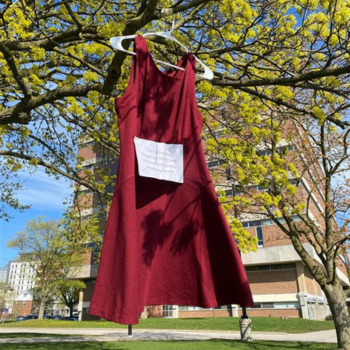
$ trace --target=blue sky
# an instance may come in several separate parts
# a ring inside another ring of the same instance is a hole
[[[14,237],[16,232],[20,231],[24,226],[26,222],[37,217],[42,215],[49,219],[56,219],[61,218],[64,212],[64,207],[63,202],[67,200],[72,192],[71,182],[64,179],[57,180],[45,174],[44,170],[39,168],[37,172],[31,175],[25,174],[20,175],[24,181],[24,189],[17,194],[21,204],[32,204],[31,209],[27,209],[22,213],[18,211],[9,209],[8,212],[13,218],[8,223],[0,218],[0,266],[5,266],[9,261],[17,256],[17,252],[13,249],[8,249],[6,246],[7,241]]]

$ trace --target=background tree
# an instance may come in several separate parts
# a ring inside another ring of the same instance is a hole
[[[58,287],[58,296],[70,310],[70,314],[69,317],[73,317],[74,308],[79,302],[79,296],[80,290],[84,289],[86,286],[84,282],[76,279],[69,279],[71,280],[66,280],[62,281]]]
[[[78,282],[72,282],[83,263],[84,258],[83,253],[89,249],[82,240],[71,240],[74,236],[74,232],[68,232],[63,220],[52,220],[44,221],[41,217],[28,222],[22,231],[17,232],[16,237],[8,242],[8,247],[18,250],[22,257],[27,259],[33,269],[34,269],[36,276],[35,296],[39,301],[39,319],[43,318],[46,303],[59,294],[74,286],[80,288],[84,286]],[[93,241],[90,236],[89,242]],[[92,229],[91,234],[95,233]]]
[[[0,6],[0,66],[0,141],[2,202],[11,206],[23,208],[16,199],[15,191],[21,185],[14,176],[22,169],[34,171],[37,166],[43,166],[49,174],[70,178],[108,199],[110,195],[107,185],[115,181],[101,168],[101,182],[94,181],[90,173],[81,171],[81,159],[75,159],[80,135],[90,138],[103,147],[106,159],[118,157],[118,137],[113,108],[112,96],[124,90],[129,76],[130,59],[120,52],[114,52],[107,41],[111,36],[132,34],[166,27],[174,14],[176,19],[175,35],[216,72],[212,82],[197,80],[198,103],[205,118],[206,133],[212,133],[213,139],[221,130],[220,107],[230,106],[238,120],[232,119],[225,127],[231,143],[212,151],[223,157],[228,156],[227,167],[231,167],[233,159],[237,164],[231,172],[244,178],[244,172],[254,175],[254,184],[263,174],[274,197],[254,198],[253,202],[264,207],[263,213],[271,207],[276,207],[275,214],[284,216],[293,206],[293,185],[285,181],[289,172],[293,172],[296,179],[303,171],[284,168],[288,162],[277,152],[258,161],[261,165],[254,167],[246,163],[253,151],[265,139],[269,148],[278,143],[280,122],[274,118],[287,116],[306,129],[304,134],[315,137],[311,145],[318,145],[325,135],[329,146],[331,140],[347,140],[349,97],[349,0],[294,1],[286,0],[225,0],[221,1],[183,0],[172,2],[166,0],[79,2],[33,1],[3,1]],[[340,186],[329,179],[322,184],[327,211],[323,223],[325,230],[339,230],[328,224],[334,220],[332,198],[334,185]],[[158,46],[156,40],[149,45],[156,57],[174,62],[181,52],[174,46]],[[335,319],[340,347],[349,349],[349,316],[342,313],[342,322]],[[346,225],[338,241],[327,240],[323,257],[330,268],[331,255],[347,241]],[[330,147],[319,148],[314,157],[323,164],[328,163],[328,175],[339,176],[331,164],[334,154]],[[238,221],[233,221],[241,246],[245,245],[244,232]],[[317,274],[323,288],[332,284],[336,275],[327,270],[327,283]],[[292,240],[298,247],[295,221],[290,218]],[[236,134],[247,143],[236,145],[232,134]],[[299,248],[302,259],[312,271],[311,263]],[[240,209],[246,204],[241,197],[236,207]],[[239,183],[246,186],[252,180],[247,177]],[[277,197],[285,194],[289,200],[282,201]],[[304,223],[316,240],[317,235]],[[310,130],[316,126],[321,127],[314,133]],[[343,201],[343,211],[348,203]],[[345,179],[341,186],[348,186]],[[301,153],[303,143],[298,144]],[[226,211],[231,210],[228,202]]]
[[[6,283],[2,282],[0,282],[0,310],[1,312],[4,308],[8,308],[12,302],[12,299],[14,295],[13,291],[10,285]]]
[[[307,118],[295,117],[282,111],[266,111],[260,113],[259,119],[249,124],[239,115],[232,113],[228,116],[226,112],[217,119],[221,126],[220,138],[207,137],[208,153],[215,159],[221,159],[222,167],[217,170],[217,176],[224,176],[228,168],[233,179],[231,183],[221,184],[222,192],[221,200],[231,211],[231,215],[244,221],[252,215],[257,219],[264,220],[268,219],[278,226],[282,234],[281,238],[288,237],[296,251],[325,294],[336,326],[339,348],[348,349],[350,332],[349,315],[346,300],[350,290],[344,290],[337,269],[341,264],[347,265],[343,256],[348,247],[350,236],[349,224],[350,172],[350,129],[342,130],[326,120],[315,122]],[[214,127],[217,122],[213,121]]]

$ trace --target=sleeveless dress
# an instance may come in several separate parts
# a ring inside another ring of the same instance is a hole
[[[202,149],[201,134],[203,120],[196,103],[195,94],[195,58],[191,53],[185,54],[178,64],[184,71],[176,69],[167,73],[160,71],[154,62],[143,37],[137,36],[135,40],[136,55],[133,59],[130,80],[124,95],[116,99],[116,106],[120,136],[120,155],[116,185],[106,227],[98,273],[89,312],[111,321],[123,324],[137,324],[139,316],[146,305],[171,305],[194,306],[209,308],[221,305],[236,304],[246,307],[254,305],[246,274],[233,238],[217,198]],[[183,144],[183,158],[184,182],[180,183],[139,176],[134,143],[134,136],[142,139],[170,144]]]

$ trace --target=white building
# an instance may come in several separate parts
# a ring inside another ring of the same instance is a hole
[[[7,265],[3,267],[0,267],[0,283],[6,283],[7,279],[8,269],[8,265]]]
[[[31,267],[29,262],[19,261],[10,262],[8,278],[7,282],[12,288],[15,292],[16,296],[26,291],[33,289],[35,285],[35,279],[36,275],[34,269]]]

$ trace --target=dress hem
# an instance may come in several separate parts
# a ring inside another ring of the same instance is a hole
[[[237,302],[222,302],[218,303],[217,301],[214,302],[200,303],[192,301],[180,301],[175,302],[169,301],[164,302],[160,301],[147,301],[144,307],[148,306],[165,305],[191,306],[206,308],[211,308],[216,307],[222,305],[238,305],[242,307],[250,307],[254,305],[254,301],[246,302],[241,304]],[[89,314],[99,316],[107,320],[121,324],[130,325],[134,325],[139,323],[139,318],[135,319],[136,318],[127,318],[119,317],[114,314],[107,313],[95,307],[89,307]]]
[[[110,321],[121,324],[130,325],[135,325],[139,323],[139,318],[137,317],[136,321],[135,318],[124,318],[116,316],[113,314],[107,313],[100,310],[98,308],[90,307],[89,310],[89,314],[93,315],[98,316],[107,320]]]

